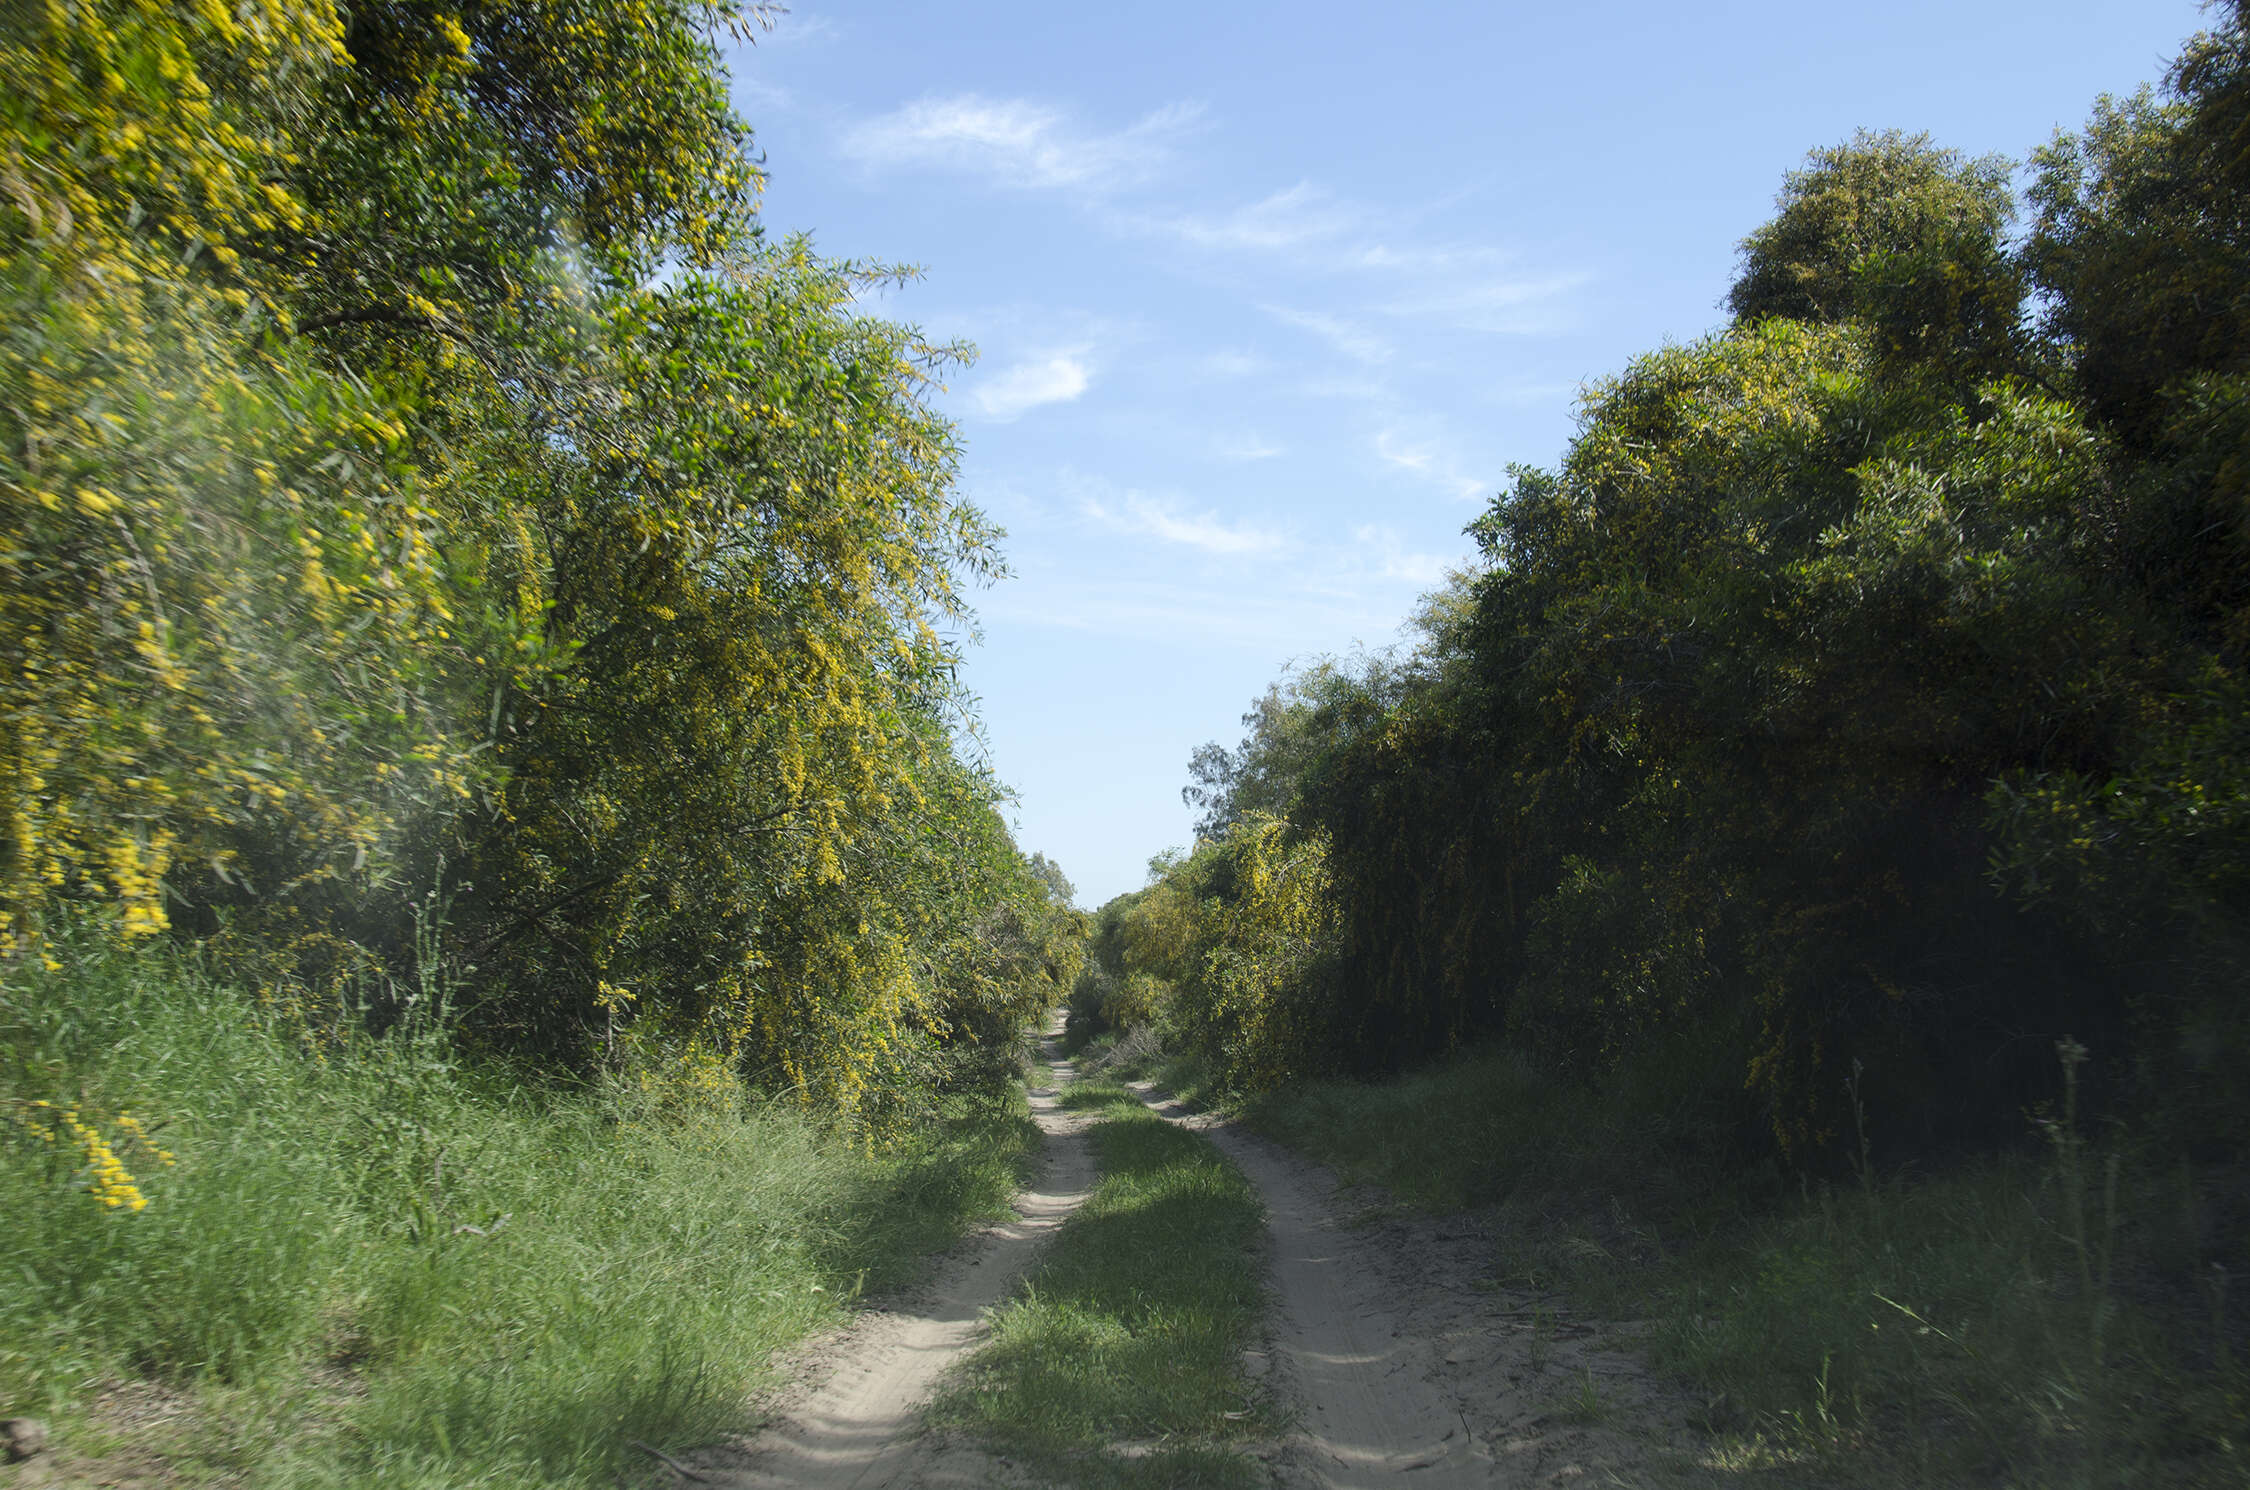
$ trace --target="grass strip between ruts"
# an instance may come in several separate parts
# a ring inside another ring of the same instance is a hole
[[[1064,1105],[1101,1114],[1092,1134],[1101,1175],[1094,1192],[1062,1227],[1016,1299],[995,1312],[992,1337],[956,1372],[931,1409],[933,1422],[966,1431],[1050,1477],[1089,1487],[1247,1486],[1264,1482],[1247,1446],[1277,1430],[1277,1410],[1244,1373],[1243,1354],[1255,1341],[1265,1300],[1257,1247],[1265,1218],[1255,1189],[1206,1139],[1158,1117],[1113,1082],[1083,1081],[1067,1091]]]

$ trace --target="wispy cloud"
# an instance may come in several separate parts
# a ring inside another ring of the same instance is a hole
[[[1355,361],[1371,364],[1386,362],[1395,354],[1388,341],[1352,321],[1327,313],[1300,310],[1276,305],[1266,305],[1261,308],[1281,322],[1314,335]]]
[[[1147,536],[1219,556],[1244,556],[1273,553],[1287,546],[1287,536],[1277,530],[1226,521],[1213,512],[1188,513],[1172,502],[1129,491],[1119,500],[1084,499],[1082,506],[1087,516],[1112,531]]]
[[[1518,378],[1499,382],[1482,389],[1479,396],[1483,403],[1504,407],[1527,407],[1572,402],[1585,386],[1583,381],[1538,380]]]
[[[1397,625],[1404,596],[1436,588],[1452,570],[1475,561],[1467,543],[1376,521],[1314,527],[1283,526],[1197,504],[1184,494],[1125,488],[1094,474],[1062,468],[1042,482],[1049,498],[1017,493],[1039,511],[1010,511],[1010,529],[1033,528],[1043,535],[1020,555],[1017,578],[979,606],[985,618],[1148,640],[1156,636],[1191,646],[1330,651],[1386,636]],[[1063,540],[1055,522],[1073,518],[1084,527],[1074,540]],[[1118,534],[1149,541],[1126,544]]]
[[[1408,551],[1396,530],[1380,525],[1366,525],[1355,530],[1354,537],[1359,553],[1367,560],[1369,568],[1382,579],[1410,583],[1422,589],[1432,588],[1443,582],[1449,573],[1463,561],[1457,556]]]
[[[1204,355],[1195,365],[1196,371],[1207,377],[1231,380],[1245,378],[1266,371],[1269,365],[1264,358],[1239,350],[1225,349]]]
[[[1091,371],[1082,351],[1054,353],[1021,361],[1000,374],[983,381],[971,395],[978,409],[989,418],[1004,422],[1014,420],[1032,409],[1047,404],[1073,401],[1085,393],[1091,383]]]
[[[1397,402],[1397,397],[1387,383],[1379,378],[1353,374],[1326,374],[1307,378],[1295,385],[1293,391],[1305,398],[1368,406],[1375,406]]]
[[[1254,202],[1217,215],[1184,214],[1153,220],[1154,226],[1198,247],[1251,252],[1291,251],[1333,242],[1362,228],[1365,213],[1340,201],[1331,192],[1306,181]]]
[[[755,76],[738,76],[731,82],[732,92],[738,107],[747,106],[760,116],[792,112],[798,107],[798,99],[793,90]]]
[[[1441,439],[1427,435],[1416,436],[1396,424],[1379,429],[1374,440],[1375,455],[1385,463],[1424,478],[1460,499],[1467,500],[1485,494],[1492,484],[1487,479],[1470,473]]]
[[[1562,329],[1569,317],[1570,295],[1588,282],[1590,275],[1573,272],[1523,276],[1501,273],[1422,283],[1391,300],[1383,309],[1394,315],[1438,320],[1458,328],[1500,335],[1542,334]]]
[[[1500,246],[1421,232],[1417,226],[1444,205],[1378,206],[1348,199],[1312,181],[1301,182],[1228,210],[1112,213],[1114,229],[1173,241],[1198,251],[1261,261],[1275,269],[1326,280],[1362,281],[1370,309],[1389,318],[1439,321],[1457,329],[1493,334],[1536,334],[1561,329],[1569,319],[1575,294],[1593,278],[1588,272],[1536,269]]]
[[[987,620],[1125,638],[1142,648],[1157,639],[1200,649],[1239,649],[1256,656],[1258,669],[1270,668],[1273,655],[1304,650],[1309,636],[1340,647],[1351,637],[1381,635],[1396,627],[1395,596],[1374,600],[1352,591],[1329,595],[1305,587],[1243,591],[1147,579],[1113,581],[1075,574],[1013,584],[979,607]]]
[[[768,27],[758,39],[765,45],[786,45],[820,43],[836,40],[843,35],[843,30],[831,16],[819,14],[804,14],[783,10],[774,13]]]
[[[842,142],[845,153],[875,168],[933,166],[982,176],[996,184],[1021,189],[1111,190],[1150,179],[1172,158],[1174,143],[1201,117],[1201,106],[1176,104],[1157,109],[1125,129],[1106,133],[1081,130],[1056,110],[1022,99],[1001,99],[965,94],[922,99],[848,130]]]
[[[1220,459],[1238,463],[1249,463],[1275,458],[1286,453],[1285,447],[1269,442],[1254,432],[1246,431],[1236,434],[1214,439],[1214,451]]]

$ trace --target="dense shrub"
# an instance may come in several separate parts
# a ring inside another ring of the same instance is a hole
[[[1296,672],[1247,715],[1243,745],[1196,752],[1188,792],[1212,837],[1101,915],[1106,987],[1151,974],[1172,990],[1156,1019],[1249,1092],[1296,1071],[1391,1073],[1474,1040],[1502,1040],[1549,1075],[1596,1082],[1670,1051],[1791,1165],[1833,1166],[1860,1100],[1888,1158],[2016,1139],[2025,1109],[2054,1097],[2056,1041],[2086,1044],[2088,1107],[2159,1128],[2206,1154],[2240,1155],[2250,1124],[2240,1071],[2250,1033],[2239,991],[2250,972],[2244,665],[2250,664],[2239,345],[2225,330],[2250,297],[2240,144],[2250,40],[2239,6],[2188,48],[2163,97],[2100,105],[2090,129],[2038,153],[2023,237],[2002,161],[1965,159],[1920,137],[1865,134],[1814,155],[1785,181],[1774,220],[1746,239],[1728,327],[1645,356],[1586,391],[1578,432],[1556,470],[1521,470],[1472,528],[1484,565],[1432,600],[1411,652]]]

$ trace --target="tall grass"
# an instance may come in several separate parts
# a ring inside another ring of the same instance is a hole
[[[881,1155],[727,1084],[686,1097],[659,1082],[617,1081],[557,1092],[458,1059],[428,1021],[382,1039],[322,1037],[164,956],[83,949],[60,972],[10,972],[0,1002],[0,1278],[0,1411],[50,1414],[87,1452],[120,1432],[85,1406],[102,1384],[146,1378],[199,1403],[195,1434],[139,1449],[188,1462],[215,1458],[257,1484],[609,1484],[636,1462],[628,1441],[687,1444],[739,1426],[773,1349],[804,1335],[861,1285],[895,1279],[974,1219],[1003,1211],[1035,1135],[1016,1095],[954,1100],[947,1123],[904,1151]],[[83,1153],[44,1138],[25,1117],[66,1111],[107,1138],[147,1203],[138,1211],[89,1193]],[[129,1113],[150,1137],[136,1146],[120,1119]]]
[[[1712,1469],[1805,1473],[1839,1484],[1961,1486],[2250,1485],[2250,1377],[2242,1363],[2242,1302],[2226,1286],[2250,1264],[2250,1216],[2241,1172],[2135,1147],[2124,1134],[2086,1135],[2068,1098],[2019,1152],[1962,1160],[1934,1173],[1880,1173],[1865,1158],[1828,1182],[1744,1164],[1727,1140],[1728,1093],[1697,1094],[1693,1060],[1678,1052],[1596,1090],[1553,1082],[1503,1051],[1482,1051],[1390,1084],[1311,1083],[1270,1096],[1249,1111],[1253,1124],[1411,1205],[1436,1210],[1488,1206],[1496,1283],[1558,1293],[1567,1308],[1652,1320],[1654,1361],[1693,1386]]]

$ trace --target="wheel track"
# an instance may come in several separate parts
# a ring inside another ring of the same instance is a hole
[[[1073,1074],[1059,1047],[1060,1024],[1047,1031],[1040,1053],[1051,1079],[1030,1095],[1032,1114],[1045,1138],[1038,1178],[1015,1202],[1015,1217],[986,1231],[943,1263],[930,1283],[886,1308],[868,1311],[817,1355],[836,1363],[823,1380],[780,1404],[776,1420],[766,1431],[738,1448],[700,1453],[693,1468],[706,1482],[739,1490],[901,1490],[905,1487],[989,1483],[999,1468],[978,1456],[943,1453],[919,1427],[920,1413],[944,1372],[983,1338],[986,1312],[1006,1300],[1054,1230],[1084,1201],[1093,1186],[1095,1166],[1083,1119],[1062,1109],[1059,1096]]]
[[[1465,1490],[1503,1483],[1489,1447],[1470,1429],[1453,1397],[1428,1376],[1430,1350],[1401,1326],[1379,1277],[1361,1265],[1360,1246],[1334,1214],[1333,1183],[1316,1170],[1230,1123],[1203,1121],[1143,1083],[1134,1088],[1160,1115],[1195,1127],[1253,1182],[1266,1205],[1275,1309],[1269,1332],[1281,1384],[1295,1400],[1297,1425],[1277,1466],[1285,1483],[1343,1490],[1409,1485],[1425,1490]]]
[[[1519,1324],[1531,1301],[1471,1284],[1490,1269],[1490,1246],[1473,1220],[1387,1223],[1374,1235],[1341,1219],[1334,1175],[1236,1125],[1190,1112],[1144,1083],[1133,1088],[1159,1115],[1198,1130],[1254,1183],[1267,1209],[1274,1310],[1268,1327],[1276,1391],[1295,1408],[1296,1430],[1267,1452],[1275,1484],[1288,1490],[1468,1490],[1472,1487],[1562,1486],[1678,1460],[1655,1421],[1674,1415],[1652,1394],[1644,1372],[1609,1332],[1574,1326],[1570,1343],[1537,1345]],[[1073,1074],[1053,1027],[1041,1047],[1050,1080],[1030,1100],[1045,1141],[1037,1182],[1016,1200],[1016,1215],[956,1252],[921,1291],[868,1313],[813,1357],[815,1381],[781,1402],[774,1424],[752,1441],[691,1456],[696,1479],[735,1490],[952,1490],[1033,1483],[1020,1469],[922,1429],[919,1415],[945,1372],[984,1338],[987,1312],[1007,1299],[1051,1235],[1089,1195],[1097,1175],[1084,1117],[1064,1111],[1060,1099]],[[1557,1368],[1598,1370],[1626,1421],[1593,1431],[1558,1423],[1552,1406],[1569,1378]]]

